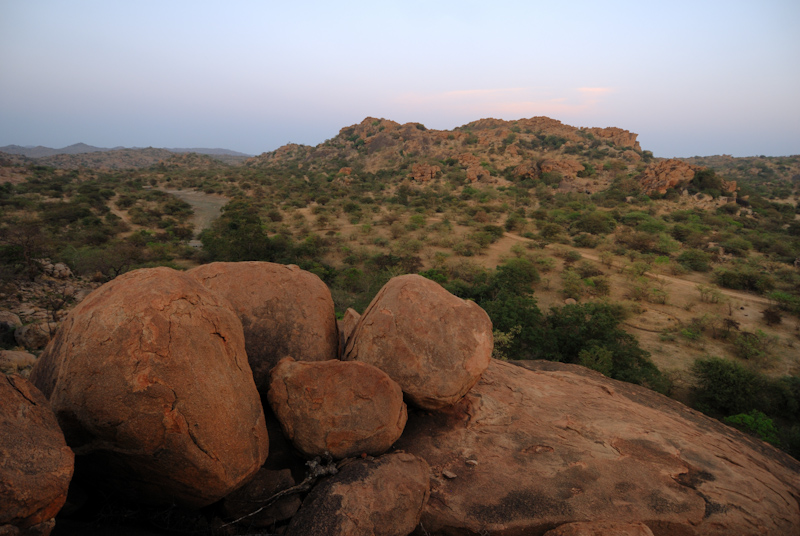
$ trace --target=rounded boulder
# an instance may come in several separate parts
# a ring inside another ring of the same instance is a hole
[[[28,381],[17,375],[0,375],[0,534],[6,534],[3,527],[9,525],[18,529],[33,529],[37,526],[50,527],[50,521],[59,511],[65,503],[74,465],[74,455],[68,446],[45,397]]]
[[[438,284],[419,275],[404,275],[390,280],[379,292],[365,311],[348,341],[344,359],[369,363],[381,369],[399,384],[412,403],[424,409],[437,409],[453,404],[462,398],[478,381],[489,363],[493,346],[492,325],[487,313],[473,302],[463,300],[451,294]]]
[[[369,364],[334,360],[322,362],[303,362],[285,357],[272,371],[268,400],[285,434],[299,451],[309,457],[331,454],[335,459],[364,454],[378,455],[386,451],[401,436],[407,420],[407,411],[400,387],[383,372]]]
[[[247,355],[259,391],[264,393],[269,383],[269,372],[280,359],[289,356],[302,361],[323,361],[338,358],[338,333],[333,302],[329,288],[315,275],[296,266],[254,261],[250,262],[218,262],[200,266],[187,272],[210,290],[221,295],[230,302],[243,325]]]
[[[246,357],[241,324],[227,302],[183,273],[165,267],[128,272],[99,288],[72,310],[32,371],[31,380],[47,395],[71,448],[91,461],[92,476],[102,484],[130,493],[147,502],[174,502],[193,507],[207,505],[223,497],[254,475],[268,455],[268,440],[263,411]]]

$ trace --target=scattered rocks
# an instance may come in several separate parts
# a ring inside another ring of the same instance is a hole
[[[386,451],[401,435],[408,418],[401,389],[388,375],[372,365],[358,362],[344,362],[336,360],[321,362],[299,362],[285,357],[273,370],[268,398],[270,405],[281,423],[285,434],[299,451],[310,458],[328,453],[336,459],[363,454],[378,455]]]
[[[30,378],[48,397],[68,441],[78,455],[91,456],[95,477],[100,485],[110,486],[148,502],[164,502],[196,507],[217,501],[251,478],[266,459],[268,443],[263,412],[246,357],[241,323],[225,301],[182,272],[162,267],[125,273],[94,292],[71,312],[35,367]]]
[[[644,523],[656,534],[719,535],[791,534],[800,524],[800,463],[778,450],[645,388],[609,379],[579,366],[545,362],[527,362],[532,371],[494,359],[478,384],[458,404],[430,414],[416,413],[396,446],[427,460],[436,475],[448,470],[458,474],[458,479],[433,479],[430,502],[421,516],[425,529],[432,534],[496,533],[539,534],[559,525],[593,519],[612,519],[619,523]],[[480,465],[462,470],[465,456],[482,460]]]
[[[14,331],[23,325],[19,317],[19,316],[9,311],[0,311],[0,344],[8,344],[15,343]]]
[[[418,182],[428,182],[433,180],[440,176],[441,176],[441,168],[437,165],[431,165],[424,163],[416,163],[412,165],[410,178]]]
[[[486,313],[475,303],[457,298],[436,283],[418,275],[405,275],[392,279],[381,289],[365,311],[347,345],[345,359],[369,363],[381,369],[399,384],[412,403],[425,409],[437,409],[457,402],[478,380],[488,365],[493,345],[491,321]]]
[[[287,536],[405,536],[411,533],[419,523],[422,510],[428,499],[430,469],[423,459],[405,453],[397,453],[383,456],[375,460],[357,460],[344,465],[338,474],[323,481],[313,489],[291,522],[287,531]]]
[[[561,159],[544,159],[539,165],[541,173],[547,173],[556,172],[560,173],[567,178],[575,178],[579,172],[584,170],[584,166],[575,160]]]
[[[209,289],[230,301],[243,326],[248,359],[259,391],[265,394],[269,383],[269,370],[287,355],[302,361],[322,361],[338,358],[338,334],[333,302],[329,289],[317,276],[298,267],[265,262],[239,262],[235,263],[213,263],[197,267],[187,272]]]
[[[10,374],[15,373],[19,373],[22,371],[28,371],[36,362],[36,356],[24,351],[0,350],[0,373]]]
[[[25,528],[31,533],[48,534],[53,525],[52,519],[64,505],[73,471],[74,456],[66,442],[46,398],[28,381],[16,375],[0,375],[0,464],[0,534],[14,534],[18,529],[21,534]]]
[[[42,323],[30,324],[17,328],[14,332],[15,339],[18,345],[24,348],[32,350],[38,350],[44,348],[50,340],[52,336],[58,330],[59,324],[52,322]]]

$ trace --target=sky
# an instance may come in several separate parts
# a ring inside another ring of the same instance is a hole
[[[433,129],[450,129],[481,118],[517,119],[544,115],[577,127],[618,127],[638,133],[642,148],[662,157],[726,154],[737,156],[800,154],[800,0],[588,1],[393,1],[170,1],[0,0],[0,146],[11,144],[62,147],[80,142],[103,147],[214,147],[259,154],[289,143],[317,144],[335,136],[340,129],[370,117],[421,123]]]

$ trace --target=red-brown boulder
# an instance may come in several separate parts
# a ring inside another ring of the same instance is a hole
[[[13,533],[13,528],[37,530],[33,527],[46,528],[37,532],[43,533],[52,528],[51,520],[64,505],[73,471],[74,456],[67,444],[46,398],[28,381],[17,375],[0,375],[0,534]]]
[[[425,409],[437,409],[457,402],[478,380],[488,365],[493,347],[492,324],[487,314],[474,302],[463,300],[451,294],[438,284],[419,275],[404,275],[390,280],[379,292],[365,311],[348,342],[344,358],[372,364],[384,371],[399,384],[412,403]]]
[[[582,367],[546,362],[528,362],[533,371],[494,359],[480,381],[458,404],[436,413],[414,413],[396,447],[425,459],[432,467],[431,497],[421,519],[430,534],[541,534],[562,524],[591,520],[610,520],[629,524],[644,523],[656,536],[788,535],[800,528],[800,463],[779,450],[645,388],[613,380]]]
[[[286,435],[298,450],[308,457],[321,456],[328,453],[336,459],[363,454],[376,455],[386,452],[401,435],[407,419],[407,413],[401,389],[389,376],[374,366],[358,362],[344,362],[336,360],[320,362],[302,362],[285,357],[272,371],[268,400]]]
[[[247,355],[258,390],[264,394],[269,382],[269,371],[280,359],[289,356],[301,361],[323,361],[338,358],[338,333],[333,302],[330,291],[317,276],[296,266],[262,262],[241,262],[235,263],[219,262],[200,266],[187,272],[209,289],[229,300],[243,325]]]
[[[263,411],[247,361],[241,324],[227,302],[184,273],[165,268],[130,271],[98,289],[72,310],[32,371],[31,379],[48,397],[69,443],[78,455],[92,456],[90,465],[105,484],[127,492],[138,492],[138,498],[151,502],[176,502],[189,506],[205,506],[223,497],[254,475],[268,455],[268,440]]]
[[[361,316],[353,308],[348,308],[345,312],[342,319],[337,321],[337,324],[339,331],[340,355],[343,355],[348,340],[354,331]]]
[[[428,499],[430,470],[424,460],[406,453],[397,453],[383,456],[374,460],[354,460],[342,467],[338,474],[328,478],[314,488],[304,502],[300,510],[292,519],[287,532],[287,536],[405,536],[411,533],[419,523],[421,512]]]
[[[226,497],[222,502],[222,509],[225,516],[234,519],[246,518],[246,526],[256,528],[269,527],[277,523],[291,518],[301,506],[300,494],[289,494],[277,500],[273,504],[266,505],[266,501],[275,495],[294,486],[295,482],[289,469],[271,470],[262,467],[252,480]]]
[[[565,524],[545,533],[544,536],[653,536],[653,532],[644,523],[620,523],[612,521],[601,521],[597,522],[578,522]]]

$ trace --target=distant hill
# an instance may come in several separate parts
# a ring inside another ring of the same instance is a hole
[[[105,148],[92,146],[84,143],[78,143],[59,149],[40,146],[31,147],[31,146],[8,145],[0,148],[0,152],[8,154],[24,156],[30,158],[44,158],[63,154],[70,155],[100,152],[104,152],[129,149],[124,147]],[[252,155],[226,149],[218,148],[162,148],[172,153],[193,153],[210,155],[215,156],[227,156],[242,157],[246,158]],[[134,150],[145,149],[139,147],[128,148]],[[153,149],[151,146],[146,149]]]
[[[11,145],[0,147],[0,155],[5,155],[5,160],[18,164],[31,163],[69,169],[82,167],[98,169],[120,169],[148,167],[168,160],[173,156],[193,153],[201,155],[208,155],[218,162],[231,165],[239,165],[252,156],[241,152],[218,148],[126,148],[122,147],[108,148],[95,147],[84,143],[78,143],[64,148],[56,149],[42,146],[30,147]]]

